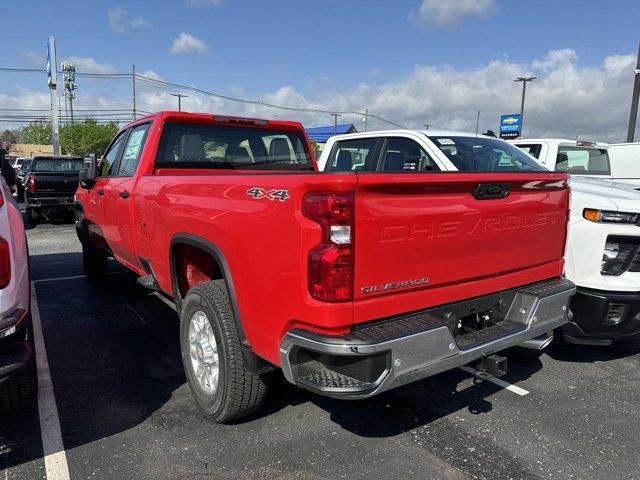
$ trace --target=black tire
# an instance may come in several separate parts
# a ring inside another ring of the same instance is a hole
[[[107,269],[107,257],[94,246],[90,243],[89,239],[82,242],[83,271],[88,280],[95,281],[100,280],[105,276]]]
[[[35,361],[27,367],[9,378],[0,384],[0,413],[4,414],[31,407],[35,402],[36,387],[37,383]]]
[[[220,423],[230,422],[254,412],[261,404],[266,394],[266,384],[260,376],[249,371],[245,367],[234,316],[225,282],[222,279],[198,284],[188,292],[183,302],[180,317],[180,338],[182,358],[190,389],[201,411],[208,419]],[[207,317],[216,342],[219,372],[217,386],[212,393],[206,392],[200,385],[191,362],[190,354],[189,323],[196,312],[203,312]]]

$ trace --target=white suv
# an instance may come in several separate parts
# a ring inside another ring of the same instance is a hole
[[[12,196],[4,178],[0,174],[0,413],[7,413],[31,405],[36,391],[36,376],[30,312],[30,291],[27,242],[21,213]]]

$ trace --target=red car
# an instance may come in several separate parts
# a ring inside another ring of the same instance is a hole
[[[88,160],[75,201],[78,234],[82,243],[85,274],[92,280],[104,274],[109,255],[139,275],[141,283],[174,299],[180,318],[180,341],[186,374],[195,399],[205,415],[219,422],[233,420],[256,410],[265,394],[264,373],[280,367],[290,382],[318,393],[349,399],[368,397],[405,383],[477,360],[484,373],[498,373],[504,363],[495,353],[546,333],[567,322],[569,300],[575,286],[562,278],[569,194],[566,174],[549,172],[533,165],[523,171],[458,173],[393,171],[318,173],[306,133],[300,123],[168,111],[141,118],[122,129],[104,154],[98,172],[95,160]],[[385,154],[380,146],[363,153],[374,160]]]

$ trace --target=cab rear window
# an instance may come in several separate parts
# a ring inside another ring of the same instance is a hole
[[[226,126],[202,124],[166,123],[163,130],[155,162],[155,167],[182,168],[250,169],[301,170],[313,170],[311,157],[304,135],[299,132],[262,128]]]
[[[602,149],[576,146],[559,146],[558,151],[555,170],[569,173],[573,175],[610,175],[611,172],[608,153],[606,149]]]

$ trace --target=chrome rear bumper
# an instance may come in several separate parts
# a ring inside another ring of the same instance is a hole
[[[351,333],[340,336],[325,336],[298,329],[288,332],[281,342],[280,353],[284,375],[290,382],[320,394],[341,398],[355,399],[369,397],[390,389],[457,367],[535,338],[565,324],[570,318],[569,301],[575,290],[573,283],[565,279],[556,279],[504,292],[505,298],[512,299],[504,319],[493,326],[464,335],[454,337],[444,318],[433,315],[442,313],[442,307],[356,327]],[[491,302],[500,295],[491,295]],[[474,301],[482,303],[482,298]]]

